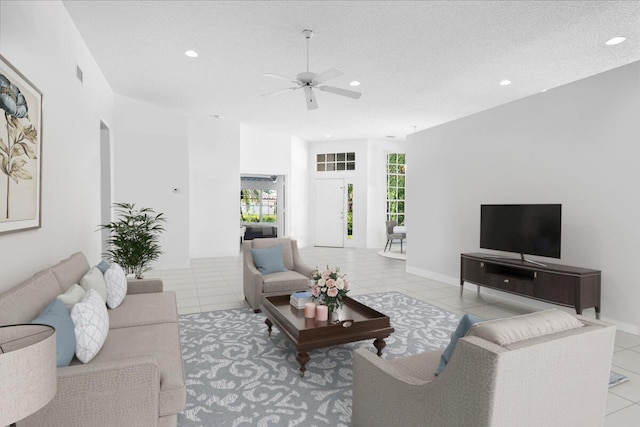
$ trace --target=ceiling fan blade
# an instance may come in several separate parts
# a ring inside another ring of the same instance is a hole
[[[305,87],[304,90],[305,90],[305,94],[307,107],[308,110],[314,110],[318,108],[317,101],[315,95],[310,87]]]
[[[268,77],[270,77],[285,80],[293,83],[297,83],[297,80],[293,78],[291,78],[277,74],[269,73],[264,73],[263,76]]]
[[[340,95],[348,97],[355,99],[359,99],[360,98],[362,94],[359,92],[340,88],[329,86],[319,86],[318,88],[322,91],[323,91]]]
[[[318,83],[322,83],[331,79],[339,77],[343,75],[344,74],[340,71],[335,69],[331,69],[327,71],[326,71],[315,78],[314,81]]]
[[[266,98],[279,95],[284,93],[288,91],[293,91],[297,89],[299,89],[299,87],[289,87],[291,88],[287,88],[278,90],[268,93],[261,95],[262,98]]]

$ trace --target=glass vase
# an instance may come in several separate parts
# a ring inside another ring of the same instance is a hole
[[[331,324],[332,323],[339,323],[341,320],[341,309],[340,305],[334,304],[328,305],[328,318]]]

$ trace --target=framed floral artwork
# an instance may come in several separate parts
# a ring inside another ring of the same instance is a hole
[[[4,57],[0,56],[0,233],[12,232],[41,227],[41,217],[42,111],[42,93],[24,76],[7,61]]]

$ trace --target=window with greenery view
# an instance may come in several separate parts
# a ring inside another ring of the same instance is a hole
[[[399,225],[404,224],[405,216],[405,153],[393,153],[387,155],[387,220],[397,221]]]
[[[348,191],[347,192],[348,197],[347,198],[347,239],[353,239],[353,184],[349,183],[347,186]]]
[[[241,222],[259,222],[276,223],[277,190],[246,189],[241,189]]]

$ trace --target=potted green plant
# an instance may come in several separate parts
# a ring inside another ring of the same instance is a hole
[[[115,220],[107,224],[100,225],[99,229],[109,230],[110,235],[106,242],[108,246],[106,255],[110,261],[114,262],[121,266],[127,275],[133,274],[139,280],[145,271],[149,270],[149,264],[158,258],[162,253],[159,243],[159,236],[165,230],[162,224],[166,221],[162,213],[157,214],[152,208],[135,209],[135,204],[123,203],[113,203],[116,215]]]

